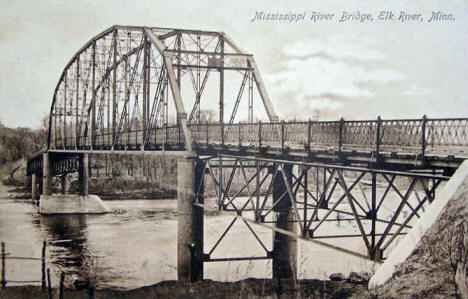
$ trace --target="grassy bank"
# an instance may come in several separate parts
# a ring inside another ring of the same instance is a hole
[[[270,279],[246,279],[235,282],[219,282],[210,280],[206,280],[194,283],[187,283],[175,281],[164,281],[153,285],[125,291],[119,291],[106,289],[95,291],[95,298],[260,298],[372,298],[372,296],[363,284],[354,284],[344,281],[338,281],[302,280],[295,282],[283,283],[278,286],[278,282]],[[5,298],[48,298],[48,291],[42,291],[40,287],[8,287],[0,292],[1,296]],[[65,298],[89,298],[89,290],[75,290],[67,289],[65,292]],[[57,293],[56,289],[52,292]]]
[[[89,191],[91,194],[95,194],[106,200],[133,199],[169,199],[176,198],[177,195],[176,190],[170,190],[165,188],[154,182],[147,182],[143,180],[118,177],[107,177],[103,178],[91,178],[89,186]],[[73,188],[77,190],[78,188],[77,183],[75,180]]]

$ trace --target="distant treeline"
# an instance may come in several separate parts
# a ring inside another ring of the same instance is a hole
[[[4,164],[8,162],[13,162],[25,158],[29,155],[42,148],[46,145],[47,138],[46,121],[43,121],[43,125],[39,129],[21,128],[11,128],[7,127],[0,122],[0,164]]]

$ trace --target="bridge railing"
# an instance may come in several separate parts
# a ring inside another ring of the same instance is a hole
[[[374,120],[328,121],[289,122],[241,124],[196,124],[190,126],[194,142],[198,144],[212,144],[250,146],[255,147],[300,148],[346,150],[357,150],[378,152],[390,152],[399,151],[423,155],[427,153],[460,152],[466,154],[466,148],[468,144],[468,119],[464,118],[452,119],[429,119],[425,117],[419,119]]]
[[[193,124],[189,125],[195,145],[209,145],[240,146],[257,148],[262,147],[300,149],[323,149],[339,151],[355,150],[378,153],[399,151],[420,155],[432,153],[460,153],[466,155],[468,146],[468,118],[446,119],[429,119],[424,117],[420,119],[368,120],[309,121],[301,122],[252,123],[224,124],[213,123],[205,124]],[[180,127],[175,125],[159,128],[154,128],[146,131],[140,130],[121,132],[114,137],[112,133],[94,135],[92,149],[143,149],[157,149],[165,147],[184,149],[184,136]],[[87,136],[54,139],[53,148],[60,149],[91,149],[91,138]]]

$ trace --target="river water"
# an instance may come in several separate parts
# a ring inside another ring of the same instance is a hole
[[[177,278],[176,260],[177,230],[176,208],[177,204],[175,200],[126,200],[106,201],[112,212],[101,215],[66,215],[42,216],[37,213],[37,208],[32,202],[3,199],[0,202],[0,240],[6,243],[6,252],[16,256],[40,257],[43,241],[48,241],[47,252],[48,266],[51,270],[52,282],[56,284],[61,271],[65,271],[69,276],[82,280],[91,279],[100,288],[107,287],[119,289],[129,289],[152,284],[165,280],[173,280]],[[298,245],[299,251],[298,273],[300,278],[326,278],[330,273],[339,272],[346,273],[350,271],[372,270],[374,264],[356,257],[347,255],[307,242],[300,241]],[[258,261],[205,263],[205,278],[222,281],[233,281],[249,277],[271,277],[271,261],[260,260]],[[213,253],[211,257],[262,256],[266,253],[250,233],[247,226],[241,221],[237,221],[231,230]],[[7,260],[6,271],[7,280],[36,280],[41,278],[41,264],[37,261]],[[218,238],[233,219],[230,215],[205,216],[205,252],[209,251]],[[252,226],[270,251],[273,231],[262,227]],[[351,242],[340,244],[354,250],[363,250],[361,242]]]

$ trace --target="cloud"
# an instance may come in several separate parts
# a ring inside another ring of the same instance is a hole
[[[350,41],[345,37],[337,36],[337,37],[326,39],[302,40],[297,42],[292,45],[285,48],[284,53],[288,56],[297,58],[318,57],[329,59],[354,59],[372,61],[384,60],[387,56],[385,54],[368,46],[365,45],[367,42],[361,38],[362,44]]]
[[[331,99],[325,96],[320,96],[312,98],[308,101],[308,108],[312,110],[325,110],[330,112],[334,112],[339,110],[345,107],[345,105],[343,102]]]
[[[411,88],[410,88],[403,93],[404,95],[412,97],[422,96],[426,96],[431,95],[431,90],[427,88],[419,87],[421,86],[412,85]]]
[[[305,115],[316,109],[326,112],[338,112],[357,99],[372,98],[378,95],[378,88],[395,82],[401,82],[405,76],[383,65],[380,61],[385,61],[386,55],[363,44],[357,44],[349,42],[342,38],[336,38],[327,43],[320,39],[316,40],[302,40],[283,48],[283,59],[278,62],[277,72],[267,75],[265,79],[276,99],[280,101],[279,105],[281,110],[288,110],[292,105],[296,109],[301,109]]]

